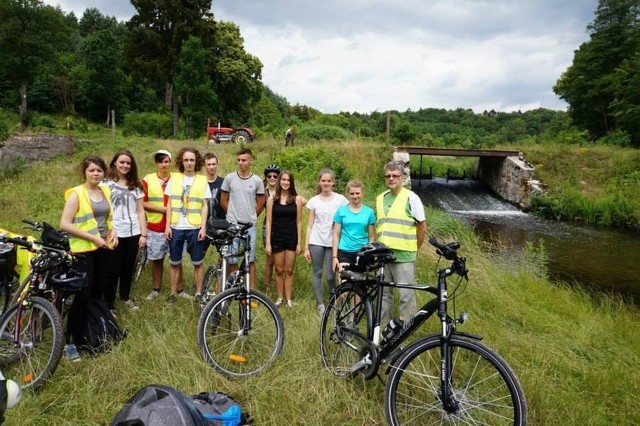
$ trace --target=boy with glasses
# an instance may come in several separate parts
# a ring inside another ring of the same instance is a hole
[[[393,250],[396,261],[387,265],[385,273],[388,279],[401,283],[415,283],[415,264],[417,253],[423,242],[426,234],[426,224],[424,207],[419,197],[413,192],[403,187],[403,166],[395,162],[390,162],[385,165],[384,171],[385,183],[389,189],[378,196],[376,202],[376,215],[378,219],[376,229],[378,241],[386,245]],[[398,289],[400,318],[406,320],[415,314],[417,308],[414,291],[409,289]],[[383,301],[381,327],[389,322],[393,309],[393,293],[391,288],[383,288]]]

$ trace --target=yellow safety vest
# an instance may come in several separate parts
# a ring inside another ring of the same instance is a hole
[[[154,206],[160,207],[164,207],[164,190],[162,187],[162,182],[155,172],[146,176],[147,187],[148,191],[147,198],[148,203]],[[152,212],[147,211],[146,214],[147,222],[155,224],[162,222],[164,214],[159,212],[151,211]]]
[[[392,249],[407,251],[417,251],[417,243],[416,224],[414,218],[406,214],[406,206],[409,199],[409,190],[402,188],[395,198],[389,210],[385,214],[384,203],[384,196],[390,191],[386,191],[378,196],[376,204],[377,210],[377,240]]]
[[[183,208],[187,211],[187,220],[190,224],[198,227],[202,225],[203,221],[201,214],[207,182],[205,176],[201,175],[195,175],[193,182],[188,193],[182,196],[184,175],[180,173],[172,174],[171,181],[171,195],[170,199],[171,211],[171,220],[170,222],[173,226],[179,222],[179,217]]]
[[[27,277],[30,272],[30,266],[32,257],[33,258],[34,254],[20,246],[15,246],[16,254],[16,265],[15,270],[19,275],[19,281],[21,284],[26,277]],[[0,228],[0,235],[5,235],[10,238],[22,238],[26,240],[32,242],[36,240],[33,237],[20,234],[14,233],[6,229]]]
[[[75,215],[73,220],[73,224],[83,231],[87,232],[95,236],[99,236],[98,222],[95,218],[90,199],[84,184],[69,189],[65,191],[65,202],[73,191],[76,193],[78,198],[78,210]],[[99,248],[93,242],[70,235],[69,238],[71,252],[78,253],[93,251]],[[102,190],[103,195],[109,206],[109,212],[106,222],[108,231],[111,229],[112,208],[110,199],[111,193],[110,189],[106,186],[101,185],[98,187]]]

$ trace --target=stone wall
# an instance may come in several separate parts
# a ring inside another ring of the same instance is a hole
[[[504,158],[494,157],[481,157],[479,160],[477,174],[480,180],[503,199],[525,210],[529,207],[529,197],[535,193],[541,192],[544,190],[542,185],[539,181],[534,179],[535,168],[521,156],[519,157],[508,157]]]
[[[47,161],[58,155],[72,155],[74,142],[64,136],[44,134],[38,135],[30,135],[12,136],[0,144],[0,168],[3,170],[19,164],[29,164],[35,161]]]

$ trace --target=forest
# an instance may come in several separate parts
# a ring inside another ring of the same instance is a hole
[[[601,0],[587,29],[590,39],[576,49],[573,63],[558,79],[552,90],[569,104],[567,111],[540,109],[521,112],[484,111],[479,113],[466,109],[447,110],[425,107],[418,110],[323,113],[310,106],[289,103],[286,98],[272,91],[262,80],[262,64],[259,58],[246,51],[240,29],[235,23],[216,20],[212,0],[195,0],[187,3],[168,0],[131,0],[136,12],[128,22],[120,22],[94,8],[87,8],[80,17],[36,0],[6,0],[0,3],[0,51],[4,52],[0,66],[0,138],[5,139],[10,133],[32,129],[62,131],[48,115],[68,116],[71,127],[82,128],[89,122],[103,122],[108,127],[113,119],[126,133],[163,138],[198,138],[203,136],[207,120],[229,126],[248,124],[260,135],[281,136],[288,125],[296,124],[299,137],[324,140],[336,140],[358,137],[381,140],[386,138],[388,114],[391,141],[406,144],[471,148],[490,148],[519,141],[587,145],[596,143],[640,147],[640,39],[638,0]]]

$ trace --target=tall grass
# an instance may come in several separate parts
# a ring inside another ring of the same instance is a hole
[[[187,393],[218,390],[234,394],[259,424],[358,425],[385,424],[382,406],[386,376],[371,381],[337,379],[322,369],[319,353],[319,322],[310,283],[310,266],[300,257],[295,272],[294,309],[282,311],[286,333],[283,352],[272,368],[260,376],[241,380],[227,380],[204,363],[196,344],[197,306],[185,300],[166,305],[163,297],[147,303],[143,298],[152,288],[148,270],[133,290],[133,297],[139,301],[140,311],[130,312],[118,304],[119,320],[131,335],[108,353],[73,364],[63,359],[52,380],[38,394],[25,394],[20,404],[8,412],[7,425],[107,425],[129,397],[146,384],[157,383],[175,387]],[[455,308],[470,312],[470,321],[460,329],[484,336],[484,342],[506,358],[522,382],[529,405],[531,425],[565,425],[640,424],[637,396],[640,392],[640,331],[638,310],[613,297],[595,296],[546,280],[540,260],[544,249],[529,247],[518,260],[508,263],[489,254],[467,226],[437,211],[427,211],[428,234],[446,240],[459,239],[468,262],[470,282],[456,298]],[[133,151],[143,172],[154,170],[150,154],[161,147],[174,151],[190,142],[130,138],[113,141],[108,137],[86,144],[70,158],[62,158],[30,168],[0,185],[0,226],[18,230],[23,216],[58,223],[62,202],[62,190],[81,181],[75,166],[86,153],[99,153],[108,161],[117,148],[124,145]],[[347,157],[350,172],[366,181],[369,206],[381,185],[379,160],[369,153],[381,156],[384,148],[354,142],[324,145]],[[419,256],[418,277],[422,282],[434,282],[437,258],[432,248],[424,246]],[[254,169],[258,174],[273,157],[281,141],[259,141],[252,146],[257,157]],[[219,145],[212,148],[220,155],[221,173],[235,170],[234,145]],[[436,321],[430,321],[425,331],[437,331]],[[257,268],[261,277],[263,256],[259,254]],[[206,263],[215,261],[211,250]],[[191,277],[191,268],[186,266],[186,277]],[[210,148],[197,142],[204,152]]]

